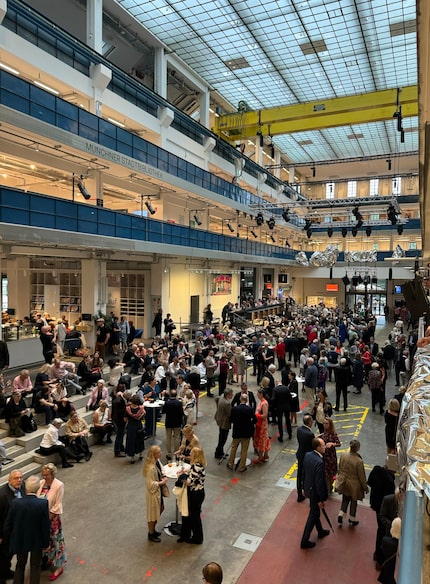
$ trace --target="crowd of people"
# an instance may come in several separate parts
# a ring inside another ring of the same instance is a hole
[[[357,504],[372,487],[372,493],[380,486],[372,483],[372,472],[367,482],[358,439],[351,441],[349,450],[337,458],[336,448],[342,447],[332,417],[341,410],[348,411],[350,388],[358,395],[367,383],[371,394],[370,407],[384,416],[387,454],[396,453],[395,438],[401,399],[409,378],[417,337],[416,330],[407,331],[405,324],[398,321],[381,348],[375,340],[375,321],[371,315],[341,314],[324,306],[299,308],[290,303],[283,316],[271,319],[250,335],[227,322],[231,307],[222,316],[224,323],[214,324],[210,304],[205,310],[205,324],[192,347],[172,327],[171,314],[164,319],[164,335],[160,335],[163,322],[161,308],[154,320],[156,335],[151,343],[128,343],[122,332],[124,317],[112,321],[119,331],[108,328],[103,319],[98,320],[96,349],[93,355],[84,355],[78,366],[55,355],[41,367],[33,383],[27,370],[23,370],[9,383],[1,381],[3,395],[12,390],[4,409],[12,436],[27,431],[26,417],[43,413],[46,427],[39,449],[43,455],[58,453],[64,468],[72,466],[71,461],[91,460],[89,434],[95,434],[98,445],[113,444],[114,457],[128,458],[131,464],[144,459],[145,440],[153,435],[157,420],[165,419],[165,452],[158,446],[150,446],[143,465],[146,486],[148,541],[155,543],[161,542],[161,533],[156,528],[164,507],[167,486],[161,458],[168,464],[175,458],[185,463],[184,477],[179,481],[186,490],[187,514],[183,514],[182,529],[178,542],[202,544],[204,537],[201,519],[207,457],[195,432],[201,391],[214,398],[217,388],[215,420],[219,430],[213,456],[231,471],[246,472],[249,446],[253,448],[252,465],[268,462],[271,446],[270,425],[276,425],[278,442],[284,442],[284,432],[290,441],[297,428],[297,502],[310,498],[310,511],[301,542],[301,548],[312,548],[316,544],[309,539],[315,526],[320,539],[329,535],[321,526],[319,513],[333,490],[342,495],[337,524],[343,525],[349,509],[348,525],[358,527]],[[61,575],[64,563],[60,510],[54,528],[51,521],[51,540],[55,529],[56,558],[50,560],[52,580]],[[87,411],[93,412],[91,425],[75,411],[69,398],[72,393],[88,392]],[[375,562],[385,570],[382,540],[390,536],[389,529],[379,530],[378,510],[378,541],[375,551]],[[42,491],[56,482],[56,469],[44,465]],[[390,372],[394,372],[398,393],[386,404],[386,385]],[[333,379],[336,399],[334,407],[328,400],[327,386]],[[140,381],[134,392],[130,387],[131,375],[139,375]],[[247,376],[255,377],[256,395],[248,387]],[[105,365],[108,347],[111,354],[122,359],[111,359],[107,373]],[[233,436],[230,451],[224,452],[230,430]],[[297,427],[297,413],[303,413],[303,425]],[[153,401],[160,404],[158,408],[147,407]],[[64,436],[58,433],[64,425]]]

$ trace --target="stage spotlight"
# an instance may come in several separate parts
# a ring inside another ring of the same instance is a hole
[[[397,223],[397,213],[394,206],[391,204],[390,204],[387,210],[387,217],[393,226],[394,225]]]
[[[282,218],[286,221],[284,222],[289,222],[289,212],[287,209],[282,212]]]
[[[309,219],[305,219],[305,225],[303,227],[303,231],[308,231],[312,226],[312,221]]]
[[[151,203],[150,200],[146,200],[148,201],[145,201],[145,205],[147,208],[150,214],[152,215],[156,213],[156,210],[153,208]]]
[[[195,215],[194,213],[194,217],[193,215],[195,221],[198,226],[202,225],[202,222],[198,214],[196,213]]]
[[[227,222],[227,226],[231,233],[233,233],[235,230],[233,226],[232,226],[230,222]]]
[[[333,235],[333,228],[331,227],[330,226],[327,230],[327,234],[330,239]]]
[[[262,213],[260,212],[259,212],[256,217],[256,222],[258,226],[259,226],[263,225],[264,221],[264,217]]]
[[[82,178],[77,181],[77,186],[80,192],[84,198],[85,200],[89,200],[91,197],[91,196],[86,188]]]
[[[273,235],[270,236],[270,237],[273,243],[277,242],[276,241]]]
[[[312,234],[312,229],[309,228],[306,232],[307,237],[310,238],[311,238]]]
[[[400,225],[397,225],[397,231],[399,235],[402,235],[403,234],[404,226],[402,224],[398,224]]]
[[[358,232],[358,230],[356,226],[354,226],[353,228],[352,226],[351,232],[353,237],[356,237]]]
[[[372,228],[371,226],[367,226],[365,232],[366,230],[366,234],[369,238],[372,232]]]
[[[342,236],[344,239],[347,235],[348,231],[346,227],[343,227],[341,231]]]
[[[258,237],[257,233],[253,230],[252,231],[252,228],[250,232],[253,237],[256,238]]]
[[[274,228],[276,223],[274,217],[272,216],[267,222],[267,224],[270,230],[273,230]]]
[[[351,285],[350,284],[351,282],[347,275],[347,273],[342,279],[343,282],[345,286]]]

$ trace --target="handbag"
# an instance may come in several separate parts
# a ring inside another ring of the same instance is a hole
[[[170,497],[170,492],[168,487],[167,484],[163,484],[162,486],[161,484],[161,495],[166,498]]]

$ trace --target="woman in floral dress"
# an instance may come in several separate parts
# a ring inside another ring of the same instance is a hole
[[[256,425],[253,441],[254,449],[259,455],[252,460],[253,464],[265,462],[269,459],[268,453],[270,449],[271,445],[270,439],[268,433],[268,403],[265,397],[265,393],[263,388],[259,388],[257,393],[259,401],[256,411],[257,424]]]
[[[333,489],[333,482],[338,470],[336,448],[341,446],[339,438],[335,430],[334,424],[332,419],[326,417],[323,422],[324,430],[323,432],[319,437],[323,439],[326,445],[326,449],[323,457],[325,466],[325,470],[328,492],[331,493]]]

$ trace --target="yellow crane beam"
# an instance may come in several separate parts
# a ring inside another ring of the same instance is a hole
[[[392,89],[373,92],[365,94],[317,101],[301,104],[252,111],[224,114],[215,118],[215,132],[226,140],[235,141],[254,137],[260,134],[272,136],[296,132],[313,130],[386,120],[392,119],[400,104],[402,118],[418,115],[418,87],[414,85],[398,89]]]

